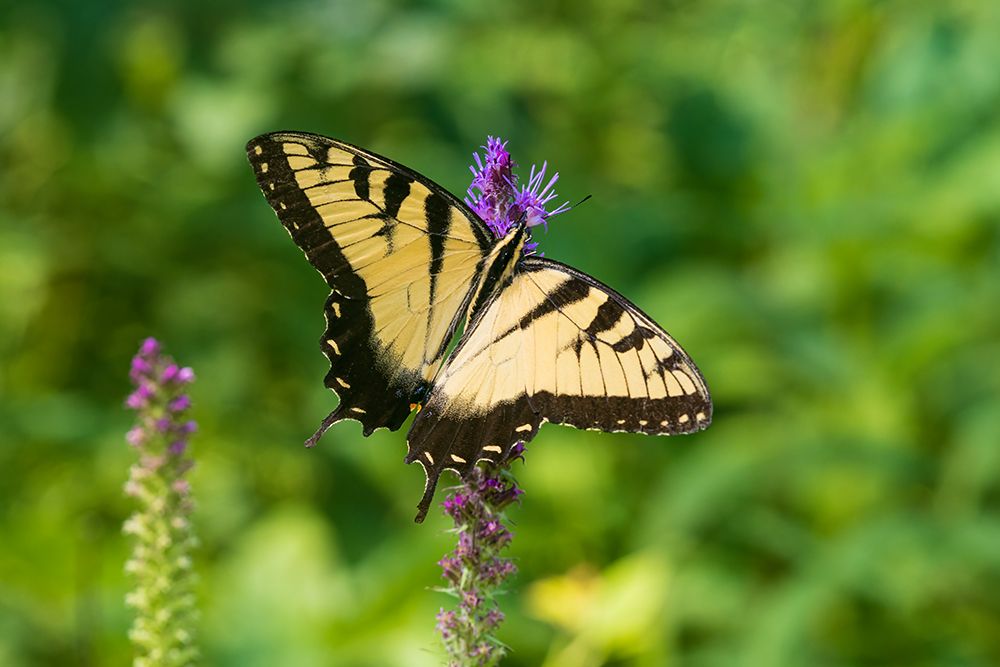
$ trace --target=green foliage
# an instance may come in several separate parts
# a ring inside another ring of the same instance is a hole
[[[515,471],[527,494],[512,514],[520,575],[504,605],[508,666],[988,665],[1000,663],[1000,154],[999,4],[984,1],[598,2],[342,2],[313,3],[26,3],[5,9],[0,27],[0,619],[0,663],[7,665],[120,665],[128,661],[127,542],[119,527],[131,508],[121,489],[132,456],[124,442],[128,360],[140,339],[153,333],[199,372],[194,413],[202,429],[191,484],[198,490],[203,653],[211,665],[430,666],[442,661],[435,632],[437,561],[451,546],[443,514],[412,524],[423,472],[403,465],[403,434],[381,432],[366,441],[351,422],[334,427],[315,451],[299,446],[336,399],[320,383],[327,366],[317,346],[325,290],[261,199],[243,155],[244,141],[263,131],[299,128],[335,136],[389,155],[460,193],[467,187],[467,159],[488,133],[501,133],[524,163],[546,160],[561,173],[560,195],[594,199],[553,221],[540,249],[617,287],[672,332],[697,360],[718,403],[713,427],[697,436],[664,440],[545,427]]]

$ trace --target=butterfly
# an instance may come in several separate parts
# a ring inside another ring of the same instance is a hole
[[[277,132],[261,135],[247,143],[247,154],[262,193],[288,232],[331,288],[325,305],[326,329],[319,343],[331,365],[324,384],[339,395],[339,404],[307,443],[310,447],[333,423],[350,418],[361,423],[365,437],[378,428],[398,430],[414,409],[417,413],[408,432],[406,463],[418,462],[425,471],[425,485],[415,521],[424,520],[441,473],[449,469],[464,477],[481,461],[506,462],[518,443],[530,442],[545,421],[583,429],[669,435],[700,431],[711,423],[712,405],[706,382],[691,359],[667,332],[623,296],[582,272],[551,259],[523,252],[531,234],[523,220],[499,239],[466,203],[425,177],[389,159],[342,141],[303,132]],[[456,345],[449,344],[464,324]]]

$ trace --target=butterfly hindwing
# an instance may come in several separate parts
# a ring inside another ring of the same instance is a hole
[[[431,181],[387,159],[342,142],[307,133],[281,132],[259,136],[248,143],[247,153],[261,190],[289,233],[332,289],[325,308],[327,327],[320,344],[332,364],[325,383],[341,397],[337,413],[328,422],[350,417],[361,422],[366,434],[381,426],[397,430],[410,411],[410,404],[421,400],[445,357],[446,347],[465,312],[493,240],[488,230],[464,204]]]
[[[441,470],[450,469],[464,475],[480,460],[504,461],[516,443],[533,439],[544,420],[586,429],[664,434],[689,433],[709,426],[713,410],[706,383],[690,358],[664,330],[622,296],[587,275],[552,260],[532,257],[522,260],[512,278],[475,317],[462,340],[439,374],[423,409],[410,429],[408,461],[420,461],[428,477],[418,519],[425,513]]]

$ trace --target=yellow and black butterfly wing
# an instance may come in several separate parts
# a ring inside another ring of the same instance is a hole
[[[662,328],[619,294],[585,274],[550,259],[532,257],[521,261],[510,283],[475,315],[473,323],[438,377],[424,407],[415,420],[408,435],[408,462],[420,461],[428,477],[417,520],[426,514],[440,471],[449,468],[465,476],[479,460],[504,461],[516,443],[533,439],[544,420],[589,429],[666,435],[693,432],[709,426],[713,409],[706,382],[690,358]]]
[[[325,308],[327,327],[320,344],[332,364],[325,383],[340,396],[340,405],[327,424],[347,417],[361,421],[365,435],[382,426],[397,430],[410,412],[410,403],[419,402],[440,366],[452,335],[465,314],[472,290],[493,241],[488,229],[461,201],[424,177],[389,160],[343,142],[308,133],[280,132],[260,136],[247,143],[247,154],[262,192],[292,237],[332,289]]]

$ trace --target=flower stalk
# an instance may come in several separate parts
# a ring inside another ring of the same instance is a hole
[[[130,376],[135,388],[125,401],[127,407],[137,412],[136,423],[126,436],[126,442],[138,452],[138,461],[132,465],[124,491],[138,503],[138,509],[124,522],[123,531],[134,539],[132,555],[126,564],[126,570],[133,578],[136,587],[126,596],[126,603],[135,610],[135,618],[129,634],[135,650],[134,667],[183,667],[195,664],[197,653],[194,637],[196,614],[191,553],[197,542],[190,523],[193,505],[187,474],[194,464],[188,451],[188,442],[197,425],[186,417],[192,402],[185,391],[194,378],[191,368],[180,367],[162,353],[161,345],[153,338],[144,341],[132,362]]]
[[[458,599],[458,609],[439,611],[436,622],[449,659],[449,667],[492,667],[499,664],[507,649],[494,636],[504,617],[497,600],[504,583],[517,569],[513,561],[503,555],[513,539],[504,510],[522,494],[508,468],[511,461],[522,457],[524,445],[518,442],[505,463],[488,467],[476,467],[443,501],[444,510],[454,523],[452,531],[458,538],[456,549],[439,562],[446,585],[442,590]],[[513,159],[501,138],[488,137],[483,154],[475,153],[470,168],[473,176],[465,201],[487,225],[496,238],[502,238],[516,225],[525,224],[529,229],[541,225],[546,228],[549,218],[570,209],[565,202],[550,211],[546,208],[557,196],[554,189],[559,173],[546,179],[547,164],[531,168],[527,185],[519,187]],[[524,245],[526,254],[534,253],[539,245],[530,239]]]
[[[458,609],[440,611],[437,616],[437,626],[449,657],[449,667],[491,667],[498,665],[506,651],[504,646],[495,638],[495,632],[504,618],[497,600],[504,582],[518,570],[513,560],[502,555],[512,540],[512,535],[506,526],[505,508],[520,497],[522,492],[507,469],[501,467],[490,470],[478,467],[443,501],[445,512],[455,523],[451,532],[458,536],[457,547],[439,562],[447,586],[441,589],[458,599]]]

